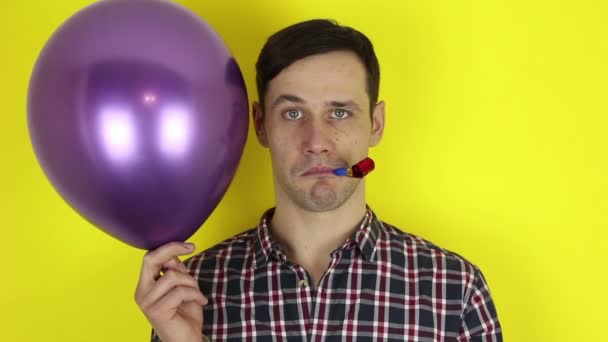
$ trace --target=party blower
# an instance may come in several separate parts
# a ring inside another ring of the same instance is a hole
[[[348,168],[342,168],[334,169],[333,172],[335,175],[342,176],[357,178],[362,178],[374,170],[375,166],[374,162],[371,158],[367,157],[366,158]]]

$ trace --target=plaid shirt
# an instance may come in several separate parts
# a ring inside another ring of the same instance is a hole
[[[258,227],[234,237],[186,261],[187,267],[199,282],[201,290],[210,300],[203,310],[204,320],[203,333],[212,341],[480,341],[502,341],[502,335],[494,304],[483,276],[477,267],[458,255],[411,234],[405,233],[388,224],[381,222],[369,208],[359,228],[340,248],[332,252],[329,267],[316,288],[311,283],[311,278],[303,267],[289,261],[277,243],[272,239],[268,224],[274,210],[270,209],[262,218]],[[160,341],[153,333],[152,341]]]

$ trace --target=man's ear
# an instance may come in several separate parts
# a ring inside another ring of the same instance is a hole
[[[264,125],[264,114],[262,105],[258,101],[254,101],[252,105],[252,117],[257,138],[260,144],[265,147],[268,147],[268,142],[266,133]]]
[[[380,141],[383,135],[385,124],[385,102],[380,100],[375,106],[372,114],[371,121],[371,132],[369,146],[372,147],[377,145]]]

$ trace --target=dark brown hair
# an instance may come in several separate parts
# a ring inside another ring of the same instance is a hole
[[[335,20],[315,19],[294,24],[279,31],[269,38],[261,51],[256,64],[256,80],[260,103],[264,104],[263,100],[267,90],[268,83],[284,69],[295,62],[309,56],[335,51],[351,51],[357,55],[366,69],[366,87],[370,102],[370,111],[372,111],[378,99],[380,74],[379,64],[371,42],[364,34],[350,27],[339,25]]]

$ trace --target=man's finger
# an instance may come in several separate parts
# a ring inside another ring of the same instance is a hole
[[[190,317],[198,317],[202,316],[202,310],[200,302],[197,302],[192,301],[188,302],[183,302],[180,308]],[[203,295],[203,305],[205,305],[208,303],[208,299]]]
[[[173,318],[179,306],[183,303],[191,302],[195,303],[200,307],[207,304],[207,300],[199,290],[191,287],[178,286],[174,288],[168,293],[150,307],[149,312],[152,320],[158,320],[160,321]]]
[[[170,259],[170,260],[163,264],[163,272],[166,270],[171,270],[178,271],[184,273],[189,273],[188,270],[181,260],[177,257],[174,257]]]
[[[150,290],[150,291],[145,294],[141,301],[140,305],[145,308],[150,306],[168,293],[174,288],[179,287],[190,287],[199,291],[198,282],[190,275],[175,271],[170,270],[158,280]]]
[[[195,251],[195,247],[193,243],[171,242],[157,248],[157,249],[147,252],[144,256],[142,264],[138,286],[138,291],[148,292],[155,282],[155,277],[160,274],[163,264],[180,255],[185,255],[193,253]]]

